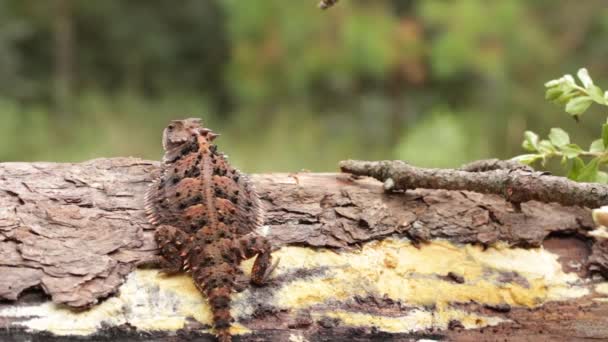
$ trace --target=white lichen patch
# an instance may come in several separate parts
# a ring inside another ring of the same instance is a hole
[[[608,239],[608,206],[604,206],[597,209],[592,209],[592,215],[593,219],[597,226],[595,230],[589,232],[589,235],[593,236],[598,239]]]
[[[304,336],[297,334],[290,334],[289,338],[289,342],[308,342],[308,340],[304,338]]]
[[[597,294],[607,295],[608,297],[608,282],[604,283],[598,284],[595,286],[595,292],[599,293]]]
[[[607,228],[603,226],[599,226],[594,230],[589,232],[589,236],[593,236],[598,239],[608,239],[608,228]]]
[[[254,312],[257,294],[266,291],[265,304],[295,312],[301,309],[309,309],[314,317],[328,316],[338,319],[345,325],[373,327],[389,332],[408,332],[432,329],[445,329],[451,320],[458,320],[467,329],[499,324],[505,320],[499,317],[486,316],[452,307],[454,303],[506,304],[516,307],[535,307],[552,300],[565,300],[586,295],[589,291],[575,274],[565,273],[558,262],[557,256],[543,249],[510,249],[505,246],[498,246],[484,250],[475,246],[459,246],[443,241],[435,241],[416,248],[406,240],[388,239],[383,241],[368,243],[359,251],[337,253],[329,250],[298,247],[285,247],[272,254],[281,260],[273,277],[288,276],[299,269],[321,269],[314,276],[300,277],[284,283],[269,294],[265,289],[250,289],[233,295],[232,314],[240,322]],[[127,324],[141,330],[152,331],[156,330],[173,331],[184,327],[190,317],[206,325],[211,324],[211,314],[208,304],[187,275],[168,277],[154,270],[138,270],[130,274],[117,295],[88,310],[78,312],[49,303],[31,306],[11,307],[0,311],[0,316],[21,318],[13,324],[32,330],[48,331],[58,335],[86,335],[94,333],[103,326],[116,326]],[[380,316],[366,312],[329,311],[321,304],[352,300],[356,296],[369,296],[384,297],[401,302],[411,309],[399,317]],[[233,330],[235,334],[248,332],[247,328],[237,324]],[[243,271],[249,273],[253,259],[242,264]],[[450,272],[462,279],[461,283],[446,278]],[[608,291],[597,285],[595,292]]]
[[[593,221],[597,224],[595,225],[607,227],[608,225],[608,206],[602,206],[604,207],[593,209],[592,212]]]
[[[61,306],[50,303],[45,303],[34,306],[25,306],[11,307],[0,311],[0,316],[30,318],[16,323],[31,331],[47,331],[57,335],[89,335],[94,333],[103,326],[118,326],[127,323],[136,328],[147,331],[174,331],[184,327],[189,317],[193,318],[204,324],[210,324],[212,316],[209,307],[194,285],[190,277],[186,276],[166,276],[155,270],[138,270],[130,274],[117,295],[87,310],[77,311]],[[246,328],[236,325],[233,330],[235,334],[248,332]]]

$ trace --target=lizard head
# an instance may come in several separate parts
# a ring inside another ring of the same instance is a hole
[[[166,162],[173,160],[188,144],[196,144],[199,137],[205,137],[206,141],[211,142],[220,135],[215,133],[209,129],[202,126],[201,119],[195,118],[187,118],[189,119],[178,120],[174,120],[164,129],[162,143],[165,153],[163,160]]]
[[[190,141],[191,138],[201,135],[207,135],[212,131],[201,126],[203,125],[200,118],[189,118],[188,119],[178,120],[172,120],[168,126],[163,130],[163,147],[165,151],[170,151],[175,149]]]

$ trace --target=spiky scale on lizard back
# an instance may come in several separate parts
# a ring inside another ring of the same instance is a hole
[[[247,176],[230,166],[225,156],[219,152],[213,142],[218,135],[201,125],[200,119],[173,120],[163,133],[163,145],[165,152],[163,159],[161,175],[153,184],[146,198],[146,212],[151,223],[157,226],[155,237],[160,249],[161,257],[159,261],[168,272],[186,271],[192,275],[199,290],[207,295],[213,314],[216,333],[220,341],[231,341],[229,330],[232,319],[229,309],[230,297],[240,271],[238,267],[240,261],[257,255],[252,276],[253,282],[260,283],[266,278],[270,264],[270,246],[267,240],[253,233],[262,224],[263,216],[258,196]]]

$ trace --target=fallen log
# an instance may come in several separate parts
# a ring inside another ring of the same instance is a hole
[[[266,224],[261,230],[277,247],[275,254],[281,260],[267,287],[252,287],[234,295],[233,315],[237,318],[236,340],[317,341],[439,339],[462,340],[503,340],[608,339],[608,282],[586,272],[586,262],[606,263],[606,246],[588,234],[594,227],[589,209],[525,201],[518,210],[499,196],[462,191],[412,190],[402,193],[385,193],[381,183],[369,178],[358,179],[346,174],[297,173],[253,175],[266,211]],[[158,163],[132,158],[112,158],[76,164],[34,163],[0,163],[0,299],[0,339],[90,340],[109,339],[119,341],[199,338],[213,340],[209,330],[210,314],[206,303],[187,276],[166,276],[155,270],[135,269],[135,264],[155,253],[152,227],[144,220],[143,195],[158,171]],[[246,273],[251,264],[242,265]]]

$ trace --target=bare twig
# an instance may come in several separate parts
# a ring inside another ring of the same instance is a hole
[[[514,160],[487,159],[485,160],[480,160],[469,163],[462,166],[459,170],[471,172],[482,172],[496,170],[521,170],[534,171],[531,167]]]
[[[608,204],[608,187],[602,184],[590,183],[578,183],[563,177],[552,176],[542,172],[536,172],[524,169],[509,170],[501,169],[482,172],[472,172],[450,169],[435,169],[417,168],[400,161],[379,161],[375,162],[365,161],[347,160],[340,163],[341,170],[352,174],[373,177],[384,182],[387,189],[403,190],[419,188],[455,190],[465,190],[502,195],[511,202],[519,203],[534,200],[544,202],[554,202],[566,205],[575,205],[595,208]]]

